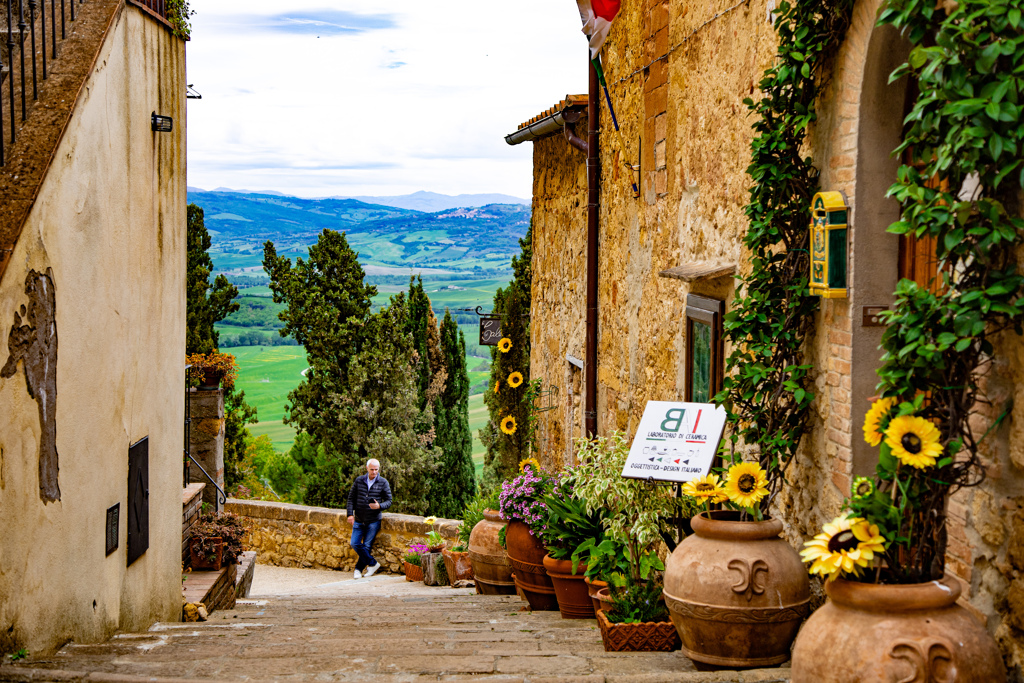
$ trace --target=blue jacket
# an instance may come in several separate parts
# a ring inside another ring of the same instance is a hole
[[[366,523],[380,520],[382,511],[390,507],[392,503],[392,494],[389,483],[379,473],[373,482],[372,486],[367,486],[368,474],[363,474],[358,477],[350,490],[347,501],[347,516],[355,516],[356,521]],[[368,506],[375,499],[380,505],[379,509],[372,509]]]

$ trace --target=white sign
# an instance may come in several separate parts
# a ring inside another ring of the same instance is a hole
[[[622,472],[622,477],[678,482],[686,482],[708,474],[721,439],[726,421],[726,410],[722,407],[709,404],[651,401],[648,402]]]

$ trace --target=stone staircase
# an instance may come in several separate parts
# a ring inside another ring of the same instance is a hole
[[[661,680],[699,683],[781,683],[789,680],[789,669],[770,669],[742,672],[697,672],[688,658],[679,653],[605,653],[595,620],[562,620],[557,612],[530,613],[516,596],[479,596],[471,589],[436,588],[405,582],[403,577],[383,576],[358,581],[341,581],[290,595],[239,600],[234,610],[218,611],[204,624],[157,623],[144,633],[121,634],[100,645],[66,645],[56,655],[0,666],[0,681],[179,681],[190,680],[253,681],[408,681],[431,680],[564,681],[653,683]]]

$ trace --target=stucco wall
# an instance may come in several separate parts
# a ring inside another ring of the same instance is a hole
[[[57,342],[55,425],[61,499],[44,504],[38,482],[41,433],[37,403],[27,392],[24,362],[13,376],[0,380],[0,518],[5,521],[0,546],[0,651],[24,646],[37,655],[68,641],[99,641],[119,630],[142,630],[155,620],[176,620],[180,612],[181,488],[184,407],[183,402],[185,221],[185,44],[135,7],[120,6],[35,201],[0,286],[0,364],[9,357],[8,334],[19,307],[26,303],[25,280],[29,271],[53,272]],[[128,446],[149,436],[149,550],[126,568]],[[120,502],[119,548],[105,556],[105,510]],[[173,133],[153,133],[150,128],[151,112],[174,117]]]
[[[631,437],[648,400],[683,400],[685,381],[685,306],[688,293],[724,299],[728,311],[735,293],[729,277],[687,283],[657,276],[662,269],[700,261],[736,262],[741,275],[751,268],[741,242],[748,223],[742,209],[748,198],[751,118],[741,100],[761,96],[756,86],[773,57],[776,38],[767,11],[777,3],[756,0],[727,12],[710,0],[684,4],[649,0],[623,6],[604,49],[605,70],[631,164],[640,163],[641,198],[632,199],[621,150],[602,100],[597,426],[602,434],[618,428]],[[861,425],[877,382],[882,328],[862,325],[863,306],[891,304],[897,279],[898,239],[885,230],[898,216],[898,205],[884,197],[899,162],[889,156],[900,140],[906,83],[888,84],[888,75],[908,51],[893,29],[875,27],[880,0],[857,1],[849,31],[828,65],[827,85],[818,103],[819,118],[808,134],[806,152],[820,171],[821,189],[845,191],[852,208],[849,299],[823,300],[805,347],[816,394],[808,435],[787,475],[790,482],[776,506],[795,547],[838,513],[854,476],[873,473],[878,451],[862,444]],[[1016,396],[1024,385],[1024,346],[1018,336],[1004,338],[987,388],[992,407],[980,413],[975,431],[981,435],[1016,397],[1010,416],[985,441],[988,479],[981,486],[955,494],[950,501],[947,569],[964,582],[963,602],[998,636],[1014,680],[1024,680],[1019,666],[1024,662],[1024,471],[1024,402]],[[583,373],[566,362],[567,353],[584,360],[586,214],[585,157],[557,136],[534,142],[532,376],[560,386],[560,409],[540,414],[544,464],[557,467],[572,457],[568,438],[582,433]]]
[[[240,516],[248,532],[242,543],[245,547],[256,551],[258,563],[277,566],[321,569],[354,570],[358,557],[350,545],[352,527],[347,523],[347,512],[342,510],[260,501],[229,499],[224,510]],[[370,551],[384,569],[396,573],[403,572],[403,555],[410,545],[424,540],[427,533],[435,528],[451,545],[456,544],[461,521],[440,519],[433,525],[424,524],[424,517],[387,513],[382,513],[382,524]]]

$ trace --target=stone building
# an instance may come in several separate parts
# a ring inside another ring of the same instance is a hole
[[[579,150],[589,128],[585,96],[572,96],[523,124],[505,138],[511,144],[534,143],[531,375],[559,387],[560,409],[539,414],[543,464],[557,467],[573,459],[573,440],[586,433],[588,417],[602,435],[617,429],[632,437],[647,402],[714,394],[728,349],[713,342],[735,293],[734,275],[750,271],[741,236],[746,232],[752,118],[742,100],[758,96],[757,85],[775,56],[774,0],[732,3],[644,1],[623,4],[602,53],[610,93],[622,131],[620,143],[601,95],[595,356],[587,355],[587,155]],[[789,474],[791,484],[778,504],[794,546],[837,514],[855,476],[873,474],[878,452],[864,443],[860,429],[876,385],[883,328],[873,322],[872,309],[891,305],[898,278],[918,276],[910,247],[885,229],[899,217],[899,206],[885,197],[901,160],[890,155],[901,141],[908,85],[905,79],[889,85],[889,75],[910,50],[893,28],[875,26],[880,0],[858,0],[848,32],[831,61],[807,151],[820,171],[820,189],[844,192],[851,208],[848,298],[823,299],[805,348],[814,369],[813,425]],[[964,582],[964,601],[1000,641],[1009,670],[1021,681],[1024,656],[1024,458],[1021,339],[1003,340],[987,391],[996,415],[1015,397],[1011,413],[985,441],[988,480],[980,487],[959,492],[949,503],[950,531],[947,567]],[[691,372],[698,336],[687,329],[709,333],[710,373]],[[594,404],[587,407],[587,370],[592,373]],[[639,197],[634,198],[631,182],[638,179]],[[581,69],[587,68],[581,39]]]
[[[16,42],[14,65],[0,90],[3,158],[0,171],[0,518],[0,654],[24,648],[39,656],[68,641],[97,642],[120,630],[142,630],[156,620],[177,620],[181,609],[181,498],[184,409],[185,237],[185,45],[159,11],[165,3],[122,0],[45,3],[57,15],[28,25],[19,35],[25,45],[23,69]],[[5,77],[10,66],[6,44],[1,57]]]

